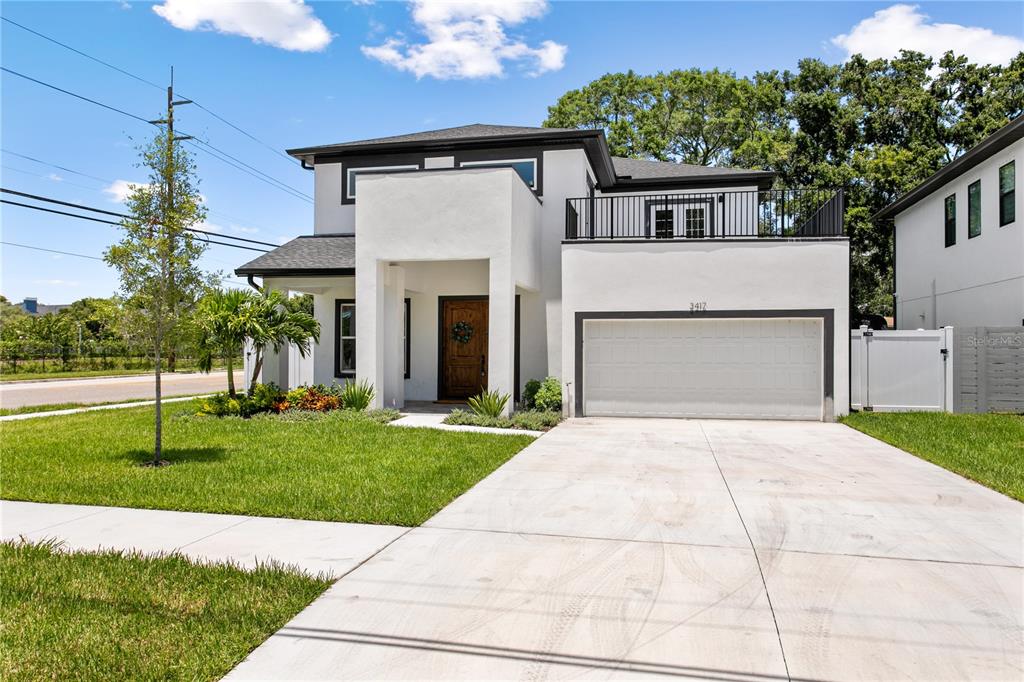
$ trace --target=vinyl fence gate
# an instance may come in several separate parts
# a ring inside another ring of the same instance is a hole
[[[886,411],[954,411],[954,380],[953,365],[954,336],[952,326],[936,330],[889,330],[873,331],[864,326],[851,332],[850,363],[851,409]]]

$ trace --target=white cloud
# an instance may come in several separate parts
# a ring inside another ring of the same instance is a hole
[[[918,51],[937,59],[950,50],[980,64],[1006,64],[1018,53],[1024,49],[1024,40],[1015,36],[998,34],[989,29],[950,23],[935,23],[915,5],[897,4],[875,12],[872,16],[860,21],[848,33],[833,37],[830,42],[846,51],[847,55],[860,54],[869,59],[894,57],[902,49]]]
[[[440,79],[485,78],[504,75],[505,62],[517,63],[528,75],[534,76],[563,68],[567,49],[565,45],[546,39],[537,47],[531,47],[520,39],[506,34],[506,28],[542,17],[548,10],[548,0],[412,0],[412,19],[426,37],[428,42],[410,44],[402,37],[393,37],[376,46],[362,46],[361,50],[367,56],[404,71],[412,73],[418,78],[429,76]]]
[[[118,179],[113,182],[102,190],[106,194],[109,196],[109,200],[115,203],[124,203],[136,186],[141,185],[146,183],[136,183],[126,180]]]
[[[49,173],[46,177],[51,180],[55,182],[59,182],[63,181],[64,178],[58,174],[54,173]]]
[[[287,50],[308,52],[324,50],[332,39],[332,35],[324,24],[302,0],[256,0],[234,1],[210,0],[164,0],[163,4],[154,5],[153,11],[177,28],[185,30],[213,30],[221,33],[245,36],[257,43],[267,44]]]

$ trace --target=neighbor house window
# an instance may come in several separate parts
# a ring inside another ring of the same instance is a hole
[[[1000,226],[1006,225],[1015,221],[1015,162],[1012,161],[999,168],[999,206]]]
[[[656,209],[654,213],[655,231],[655,237],[659,239],[672,239],[674,235],[673,223],[674,224],[674,209]]]
[[[356,367],[356,332],[355,301],[350,299],[338,299],[336,303],[335,367],[335,377],[354,378]],[[406,379],[410,378],[411,352],[410,338],[411,318],[411,302],[410,298],[404,298],[402,339],[403,343],[403,375]]]
[[[356,196],[357,177],[362,174],[389,170],[419,170],[419,165],[401,165],[397,166],[387,166],[371,167],[347,168],[347,195],[350,199]]]
[[[350,299],[344,300],[338,299],[336,303],[335,336],[335,377],[354,378],[356,369],[356,330],[355,301]]]
[[[981,184],[979,179],[968,186],[968,239],[981,235]]]
[[[945,246],[948,247],[955,245],[956,241],[956,195],[949,195],[945,200],[944,218],[945,230]]]
[[[704,238],[705,234],[705,217],[706,213],[704,208],[687,208],[684,215],[685,223],[685,234],[687,238]]]
[[[497,168],[510,168],[514,169],[531,189],[537,189],[536,178],[536,167],[537,163],[536,159],[513,159],[509,160],[465,161],[460,163],[460,167]]]

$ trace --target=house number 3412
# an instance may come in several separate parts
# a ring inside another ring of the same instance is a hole
[[[690,303],[690,312],[706,312],[707,308],[707,301],[694,301]]]

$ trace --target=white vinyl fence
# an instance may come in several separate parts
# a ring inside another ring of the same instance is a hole
[[[891,330],[873,331],[864,326],[851,332],[851,409],[886,411],[954,411],[953,342],[954,337],[952,326],[936,330]]]

